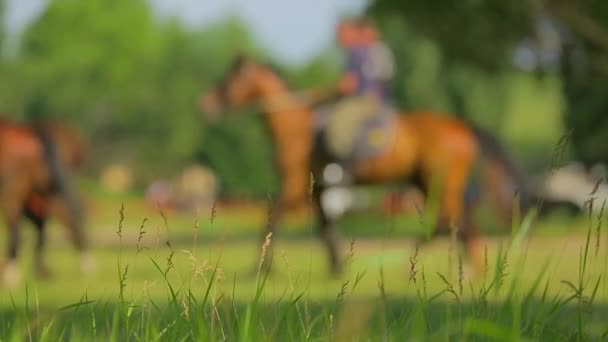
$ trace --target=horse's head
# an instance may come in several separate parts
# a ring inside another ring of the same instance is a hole
[[[275,86],[281,83],[276,74],[268,67],[255,61],[251,58],[245,55],[238,55],[234,60],[224,76],[216,85],[200,97],[199,106],[201,111],[206,119],[213,121],[217,120],[221,113],[232,108],[248,105],[258,100]]]

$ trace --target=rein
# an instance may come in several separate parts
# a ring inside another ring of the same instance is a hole
[[[263,115],[267,113],[276,113],[286,111],[306,109],[315,107],[327,102],[335,97],[330,92],[325,90],[321,91],[317,90],[306,90],[300,91],[266,97],[240,106],[231,106],[222,112],[237,111],[248,111],[253,112],[257,115]]]

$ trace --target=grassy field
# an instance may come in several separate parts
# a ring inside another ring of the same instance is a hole
[[[96,264],[95,273],[83,275],[78,271],[78,261],[58,226],[52,226],[48,258],[54,277],[48,280],[37,280],[30,276],[32,235],[25,235],[22,286],[13,290],[3,289],[0,296],[0,339],[5,340],[53,340],[62,339],[85,340],[348,340],[356,339],[387,340],[597,340],[608,338],[608,282],[605,278],[608,265],[608,236],[597,220],[552,218],[528,227],[525,223],[516,235],[494,235],[486,239],[488,272],[481,274],[472,272],[450,239],[441,239],[415,252],[412,238],[421,232],[413,218],[385,219],[368,215],[353,216],[342,221],[343,249],[348,267],[342,279],[330,278],[324,251],[305,216],[288,218],[286,230],[272,239],[274,265],[271,273],[257,272],[260,258],[259,229],[264,223],[264,209],[218,207],[212,215],[210,210],[194,215],[164,213],[145,207],[135,199],[125,199],[123,220],[119,212],[122,204],[111,197],[92,204],[90,232]],[[374,226],[376,234],[364,233],[357,225]]]

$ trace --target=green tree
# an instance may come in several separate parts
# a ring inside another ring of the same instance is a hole
[[[272,146],[261,116],[251,112],[233,113],[220,122],[212,126],[204,127],[195,108],[191,108],[190,112],[195,121],[192,126],[183,128],[182,132],[188,129],[194,136],[191,141],[196,145],[195,158],[212,166],[219,176],[226,194],[234,196],[254,196],[262,199],[269,193],[275,192],[278,187],[277,176],[274,168]],[[190,55],[197,60],[178,64],[186,68],[190,65],[191,70],[184,71],[184,74],[195,75],[196,81],[186,104],[192,107],[200,94],[210,87],[222,76],[238,52],[247,52],[264,59],[264,53],[257,48],[254,40],[239,18],[231,17],[213,26],[189,34],[187,44],[176,44],[174,49],[165,49],[171,55],[180,48],[190,47],[195,52]],[[177,55],[186,56],[185,52],[166,59],[167,72],[172,74]],[[173,82],[167,82],[167,86],[172,87]]]
[[[473,120],[484,127],[498,130],[501,126],[504,119],[509,94],[507,90],[509,83],[506,76],[502,72],[495,75],[489,75],[457,62],[445,55],[437,43],[409,27],[399,15],[387,15],[377,21],[386,42],[392,48],[397,64],[396,72],[391,88],[397,107],[407,111],[433,111],[450,113]]]
[[[27,91],[31,95],[25,109],[32,116],[60,115],[64,117],[84,119],[99,123],[110,118],[116,123],[127,122],[140,115],[137,108],[120,108],[119,104],[124,104],[126,96],[139,97],[139,102],[144,103],[148,94],[124,87],[133,84],[143,84],[158,55],[158,35],[153,24],[151,11],[144,0],[135,0],[126,2],[111,0],[78,1],[74,0],[56,0],[51,2],[40,18],[25,31],[20,50],[20,59],[25,72],[37,80]]]
[[[5,26],[6,6],[6,0],[0,0],[0,60],[3,56],[3,48],[5,40]]]
[[[604,96],[608,82],[608,2],[597,0],[554,0],[541,2],[529,0],[502,1],[498,0],[457,2],[442,0],[417,1],[375,0],[369,8],[369,13],[380,20],[397,15],[410,29],[427,37],[438,45],[446,59],[489,73],[498,72],[512,66],[513,54],[523,41],[530,43],[537,58],[542,59],[541,54],[548,52],[558,56],[561,67],[555,71],[563,80],[563,91],[568,105],[563,122],[573,129],[574,146],[578,157],[587,162],[608,161],[608,147],[603,141],[608,140],[608,120],[605,113],[608,109],[608,99]],[[549,25],[559,37],[560,46],[552,51],[543,50],[556,36],[545,34]]]
[[[268,139],[257,120],[229,120],[218,128],[205,127],[197,108],[197,97],[218,78],[237,52],[242,50],[260,54],[248,32],[238,18],[230,18],[213,26],[188,32],[175,21],[162,22],[155,19],[147,1],[89,0],[55,0],[50,2],[43,14],[25,31],[17,58],[12,62],[8,78],[0,81],[0,86],[11,91],[0,95],[15,113],[24,112],[28,118],[50,117],[75,122],[85,131],[92,146],[92,162],[94,170],[110,161],[122,161],[132,165],[142,185],[157,177],[167,177],[178,171],[181,166],[201,160],[208,162],[218,173],[227,192],[231,194],[253,194],[264,195],[275,186]],[[226,153],[227,146],[245,146]],[[248,178],[242,175],[242,169],[252,170]]]

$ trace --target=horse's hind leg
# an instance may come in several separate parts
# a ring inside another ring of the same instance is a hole
[[[66,200],[66,196],[62,196],[60,197],[54,198],[53,209],[59,220],[68,228],[73,246],[80,255],[80,270],[82,274],[91,273],[95,268],[95,264],[93,258],[89,253],[84,233],[84,214],[83,209],[74,197],[70,200]],[[75,196],[73,194],[69,196]]]
[[[334,220],[328,216],[322,206],[321,197],[324,187],[320,185],[314,185],[313,188],[313,198],[312,198],[314,209],[316,213],[318,222],[317,221],[320,236],[324,243],[327,249],[332,275],[336,276],[340,276],[342,272],[342,266],[340,258],[339,235],[336,229]]]
[[[33,212],[32,208],[26,208],[25,213],[26,217],[31,220],[35,227],[37,232],[37,239],[34,254],[34,264],[36,275],[41,278],[47,278],[51,275],[46,265],[44,259],[44,251],[46,243],[46,219],[45,215],[41,213],[37,213]]]
[[[433,236],[443,233],[455,233],[465,249],[472,264],[476,271],[481,271],[483,267],[483,258],[480,239],[480,231],[473,221],[471,212],[465,202],[465,196],[474,160],[474,153],[454,153],[442,163],[433,163],[424,168],[424,181],[427,193],[431,193],[432,187],[436,186],[440,192],[439,205],[439,216],[433,231]]]
[[[456,230],[458,238],[466,250],[472,264],[476,271],[483,271],[484,267],[480,228],[474,223],[473,216],[472,206],[465,203],[465,195],[468,176],[468,171],[465,167],[459,168],[453,167],[448,174],[445,180],[445,186],[443,189],[443,195],[441,203],[439,225],[447,225],[451,231]]]
[[[484,256],[485,252],[483,242],[481,238],[481,232],[477,224],[473,218],[473,204],[468,202],[465,206],[462,227],[459,231],[459,238],[466,249],[468,253],[475,270],[481,274],[487,272],[487,261]]]

